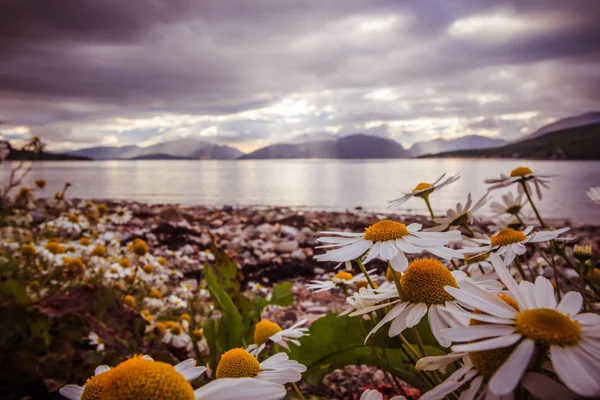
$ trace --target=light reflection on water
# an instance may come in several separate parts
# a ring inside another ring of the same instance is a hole
[[[405,160],[323,160],[159,161],[37,162],[30,176],[31,180],[42,177],[48,184],[42,195],[51,197],[67,179],[74,184],[69,190],[70,197],[105,199],[123,199],[154,203],[177,203],[185,205],[270,205],[342,210],[360,206],[369,211],[386,211],[386,201],[399,196],[403,191],[409,191],[419,182],[432,182],[445,172],[449,174],[461,173],[462,179],[431,196],[433,208],[438,212],[454,206],[458,201],[463,202],[470,191],[476,198],[486,191],[484,179],[498,176],[520,165],[526,165],[537,172],[558,175],[552,179],[552,187],[541,204],[541,212],[550,217],[570,218],[575,223],[600,224],[600,206],[589,202],[584,192],[591,186],[600,186],[600,162],[504,160],[429,159]],[[402,211],[426,213],[426,208],[420,199],[413,199],[403,205]],[[0,170],[0,176],[4,184],[8,178],[8,169],[6,163]],[[499,198],[503,190],[494,195]]]

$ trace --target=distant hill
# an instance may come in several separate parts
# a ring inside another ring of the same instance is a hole
[[[68,152],[68,154],[87,157],[98,160],[117,159],[140,159],[140,157],[146,157],[143,159],[159,159],[156,157],[164,157],[169,156],[180,159],[235,159],[245,154],[233,147],[221,145],[217,145],[196,139],[185,138],[177,140],[161,143],[146,147],[133,146],[113,147],[102,146],[83,149]]]
[[[5,159],[8,161],[31,160],[40,161],[64,161],[89,160],[91,159],[86,157],[80,156],[76,156],[68,154],[56,153],[51,153],[43,151],[36,155],[32,152],[13,148],[7,141],[10,151]]]
[[[185,157],[179,157],[168,154],[160,153],[156,154],[153,154],[137,156],[137,157],[130,158],[130,160],[189,160],[193,158]]]
[[[565,118],[557,121],[553,123],[547,125],[527,136],[519,140],[520,141],[527,140],[539,137],[544,135],[548,133],[559,131],[571,128],[593,124],[600,123],[600,112],[592,112],[584,114],[578,116]]]
[[[271,145],[260,149],[239,158],[242,159],[291,159],[324,158],[331,159],[335,158],[342,159],[397,158],[407,158],[411,155],[400,144],[392,140],[379,137],[360,134],[340,138],[336,140],[322,140],[292,144],[288,143]]]
[[[433,154],[451,151],[460,150],[481,149],[501,146],[506,144],[506,140],[490,138],[484,136],[474,135],[470,135],[454,139],[444,139],[440,138],[429,141],[415,143],[409,150],[412,155],[416,157],[426,154]]]
[[[587,125],[564,129],[544,134],[540,136],[517,142],[513,142],[501,147],[487,149],[456,151],[426,156],[423,157],[455,157],[478,158],[516,158],[549,159],[592,160],[600,160],[600,122]]]

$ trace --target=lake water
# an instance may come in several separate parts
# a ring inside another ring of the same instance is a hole
[[[590,202],[584,192],[591,186],[600,186],[600,162],[508,160],[430,159],[403,159],[399,160],[257,160],[235,161],[144,161],[36,162],[30,179],[43,178],[49,183],[42,196],[52,196],[68,179],[73,185],[69,190],[69,197],[100,199],[124,199],[152,203],[178,203],[184,205],[202,205],[287,206],[337,210],[352,209],[358,205],[369,211],[386,212],[387,201],[399,196],[403,192],[412,190],[418,182],[433,182],[444,172],[450,174],[461,173],[462,179],[431,195],[433,210],[440,212],[465,200],[469,191],[476,197],[482,195],[486,189],[483,179],[496,177],[520,165],[526,165],[536,172],[558,175],[552,179],[552,187],[539,206],[546,217],[567,218],[578,224],[600,224],[600,206]],[[426,209],[421,199],[412,199],[403,205],[400,211],[427,213]],[[4,164],[0,169],[0,177],[3,184],[8,178],[8,165]],[[494,195],[499,197],[503,190]]]

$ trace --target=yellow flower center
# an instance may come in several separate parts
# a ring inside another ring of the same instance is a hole
[[[126,295],[123,299],[123,304],[124,304],[132,308],[135,308],[136,306],[136,301],[134,297],[130,295]]]
[[[157,263],[162,266],[164,267],[166,265],[167,261],[164,257],[160,257],[157,259]]]
[[[103,391],[111,375],[113,370],[112,369],[92,377],[87,380],[85,386],[84,390],[81,397],[81,400],[100,400],[102,397]]]
[[[365,288],[369,288],[370,286],[368,282],[369,281],[363,280],[356,282],[356,291],[360,291],[360,289]],[[378,288],[378,284],[375,282],[373,282],[373,285],[376,290]]]
[[[340,271],[334,275],[333,279],[336,279],[344,281],[350,281],[353,279],[353,275],[351,273],[344,271]]]
[[[181,314],[183,315],[179,316],[179,320],[180,322],[185,321],[187,321],[189,323],[191,320],[191,316],[188,314]]]
[[[364,239],[374,242],[384,242],[399,239],[409,234],[405,224],[398,222],[387,220],[382,220],[372,225],[365,229]]]
[[[183,330],[181,326],[178,324],[174,324],[170,329],[171,334],[177,336],[181,334]]]
[[[58,243],[56,242],[48,242],[45,247],[46,251],[47,250],[52,254],[61,254],[65,252],[64,248]],[[60,251],[61,249],[62,251],[62,252]]]
[[[121,210],[117,212],[117,216],[121,217],[124,216],[125,212],[124,214],[124,211]]]
[[[510,176],[513,177],[523,177],[529,174],[532,174],[533,172],[530,168],[526,167],[518,167],[511,171]]]
[[[146,255],[148,251],[148,246],[146,242],[142,240],[138,239],[134,242],[132,249],[135,255],[140,256],[140,257]]]
[[[106,250],[104,246],[100,245],[98,245],[92,250],[91,255],[91,256],[104,257],[106,256]]]
[[[260,371],[260,365],[257,359],[245,350],[242,348],[236,348],[230,350],[223,354],[216,370],[216,375],[217,379],[224,378],[238,378],[249,377],[251,378],[257,376]]]
[[[157,322],[155,326],[155,328],[161,335],[165,333],[166,329],[166,324],[161,322]]]
[[[81,237],[79,241],[80,245],[85,246],[89,246],[91,244],[90,239],[86,237]]]
[[[572,320],[567,316],[553,309],[543,308],[522,311],[515,317],[515,331],[520,334],[537,342],[547,345],[552,345],[569,346],[576,345],[582,337],[581,333],[581,329],[578,322]]]
[[[277,324],[268,320],[261,320],[256,326],[254,333],[254,342],[259,345],[267,343],[270,337],[279,332],[283,329]]]
[[[77,215],[73,214],[71,214],[70,216],[69,214],[68,220],[69,222],[74,223],[78,223],[79,221],[79,219]]]
[[[65,259],[65,273],[70,276],[73,276],[78,275],[84,272],[85,268],[84,264],[80,258],[68,258],[70,259]]]
[[[131,264],[130,260],[126,258],[122,258],[119,262],[119,265],[123,268],[128,268],[132,265]]]
[[[154,272],[154,268],[153,266],[148,264],[143,267],[143,271],[147,274],[152,274]]]
[[[150,293],[150,297],[152,298],[159,299],[162,297],[160,290],[156,289],[153,289]]]
[[[520,242],[526,239],[526,235],[522,231],[518,231],[510,228],[504,228],[495,235],[490,237],[490,241],[493,246],[504,246]]]
[[[115,274],[117,274],[119,272],[117,268],[113,267],[111,268],[110,269],[110,273]]]
[[[36,252],[36,250],[34,246],[30,244],[24,244],[21,249],[21,254],[26,257],[30,257],[35,256]]]
[[[429,189],[433,186],[429,183],[421,182],[413,189],[413,193],[415,192],[424,190]]]
[[[400,279],[401,286],[405,296],[404,301],[408,301],[412,303],[424,303],[428,305],[439,304],[443,304],[447,301],[451,301],[454,298],[444,290],[444,286],[458,287],[456,280],[450,271],[439,261],[432,259],[419,259],[411,262],[408,266],[406,271]]]
[[[102,215],[104,215],[105,214],[107,210],[107,206],[104,204],[99,204],[97,207],[98,212]]]
[[[203,331],[202,329],[195,329],[192,334],[193,334],[194,339],[197,341],[201,340],[204,338]]]
[[[146,360],[140,357],[136,357],[122,363],[112,370],[112,373],[103,391],[102,400],[127,400],[150,399],[172,399],[191,400],[195,399],[193,388],[180,373],[176,372],[172,365],[165,363],[154,361]]]
[[[465,255],[465,261],[467,265],[468,265],[484,261],[488,259],[490,254],[486,253],[482,253],[484,254],[476,255],[478,254],[472,255]]]

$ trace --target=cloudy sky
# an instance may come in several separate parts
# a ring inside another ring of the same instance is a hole
[[[103,145],[149,144],[190,136],[235,146],[246,151],[308,133],[318,135],[362,132],[394,138],[404,145],[437,137],[452,138],[472,133],[514,140],[555,119],[600,109],[600,1],[594,0],[243,0],[3,0],[0,9],[0,130],[8,140],[39,135],[55,150]]]

